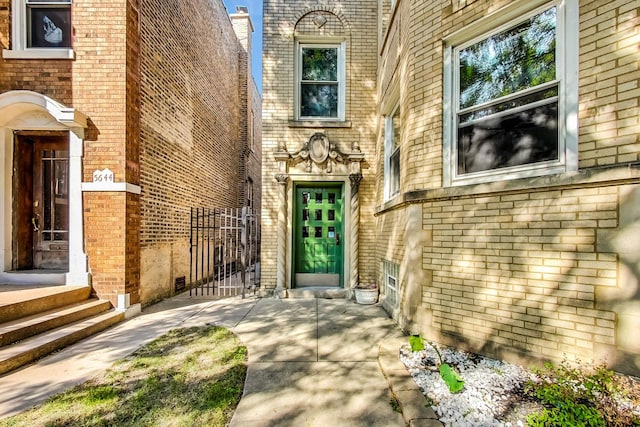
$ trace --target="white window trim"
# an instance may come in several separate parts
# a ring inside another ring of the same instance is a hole
[[[400,150],[400,146],[396,147],[395,144],[395,128],[393,122],[393,117],[400,108],[399,104],[396,99],[396,104],[384,118],[384,196],[386,202],[400,193],[400,176],[398,176],[398,189],[391,189],[391,158],[396,152]],[[398,175],[400,175],[400,171],[398,169]]]
[[[399,288],[399,265],[387,260],[383,260],[383,273],[384,289],[386,300],[393,300],[389,302],[389,306],[393,307],[397,307],[399,304],[400,295]],[[389,279],[393,279],[395,286],[390,286]]]
[[[579,21],[578,0],[521,0],[502,8],[445,38],[444,64],[443,145],[443,182],[445,187],[547,175],[578,171],[578,79]],[[556,161],[498,169],[457,176],[457,145],[454,139],[457,132],[455,103],[459,94],[454,79],[457,60],[456,51],[486,38],[553,6],[557,6],[557,44],[556,67],[559,83],[559,97],[558,106],[559,128],[558,140],[559,160]]]
[[[345,59],[346,55],[346,41],[342,38],[329,37],[319,38],[311,38],[301,37],[296,40],[295,47],[295,62],[294,66],[295,77],[294,82],[295,86],[294,93],[294,120],[299,121],[345,121],[346,89],[346,63]],[[338,48],[338,117],[300,116],[300,85],[302,74],[302,48],[311,46],[323,48]]]
[[[3,59],[75,59],[75,53],[73,49],[69,48],[27,48],[27,8],[25,0],[12,0],[12,14],[11,18],[12,22],[12,49],[3,49],[2,53]]]

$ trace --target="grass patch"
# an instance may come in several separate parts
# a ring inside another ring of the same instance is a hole
[[[228,424],[242,394],[246,372],[247,351],[230,331],[218,326],[203,327],[172,330],[138,350],[130,356],[118,362],[99,379],[93,379],[66,392],[53,397],[43,404],[22,414],[0,421],[0,427],[29,426],[151,426],[161,425],[182,426],[206,425],[211,426],[224,426]]]

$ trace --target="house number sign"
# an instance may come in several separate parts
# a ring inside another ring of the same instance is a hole
[[[98,170],[94,171],[93,176],[93,182],[96,183],[110,183],[114,182],[114,175],[112,171],[107,168],[106,168],[102,170]]]

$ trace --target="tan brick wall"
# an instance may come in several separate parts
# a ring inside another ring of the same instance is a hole
[[[253,94],[253,80],[248,80],[248,55],[239,42],[229,17],[221,1],[188,1],[160,2],[143,0],[141,20],[141,74],[142,78],[141,115],[141,226],[140,231],[143,302],[147,303],[172,294],[175,278],[185,275],[189,281],[189,232],[191,207],[236,207],[244,204],[247,173],[253,173],[258,187],[260,176],[254,164],[248,168],[249,160],[246,149],[248,104]],[[255,113],[261,114],[256,100]]]
[[[432,232],[433,245],[424,249],[423,268],[433,272],[433,285],[423,291],[425,308],[433,313],[433,325],[444,334],[451,333],[470,341],[479,349],[502,353],[501,346],[522,352],[552,357],[565,353],[585,358],[592,357],[595,342],[611,342],[614,335],[614,312],[596,310],[594,298],[596,286],[616,286],[617,254],[596,251],[597,231],[617,226],[618,187],[604,187],[519,193],[423,203],[423,228]],[[597,319],[608,320],[607,327],[596,328]]]
[[[331,142],[335,143],[340,151],[349,153],[353,142],[358,142],[365,157],[363,179],[360,185],[361,222],[360,227],[360,281],[374,281],[376,277],[375,248],[375,236],[367,231],[376,227],[373,215],[376,183],[375,142],[375,90],[378,28],[376,10],[377,1],[333,1],[326,4],[311,5],[304,2],[293,2],[281,0],[266,0],[264,5],[263,68],[263,112],[262,239],[262,287],[274,288],[276,284],[276,258],[278,193],[278,185],[274,177],[278,170],[273,154],[279,144],[285,144],[291,152],[298,150],[315,132],[324,132]],[[350,127],[339,128],[318,126],[301,127],[289,124],[294,116],[294,72],[295,34],[322,36],[337,35],[346,37],[346,88],[345,109],[346,121],[351,123]],[[320,29],[311,21],[319,14],[328,20]]]
[[[605,357],[610,365],[623,372],[640,373],[639,348],[633,337],[640,325],[637,247],[630,243],[638,238],[639,180],[637,169],[640,130],[639,81],[637,46],[640,2],[580,2],[579,129],[579,174],[442,189],[442,90],[443,51],[442,38],[509,3],[505,1],[399,1],[381,56],[378,83],[379,101],[383,106],[390,87],[397,83],[400,92],[403,128],[401,151],[401,196],[386,205],[383,199],[383,126],[378,129],[376,214],[378,239],[376,260],[388,259],[400,265],[402,304],[393,315],[410,330],[420,329],[427,337],[474,351],[528,363],[535,359],[596,358]],[[416,246],[400,239],[411,226],[400,219],[409,219],[414,202],[422,207],[424,239]],[[402,317],[415,302],[407,298],[408,277],[422,277],[422,301],[417,313],[408,319]],[[422,252],[421,265],[411,265],[412,251]]]
[[[260,213],[262,205],[261,199],[262,197],[262,98],[254,82],[252,80],[251,91],[251,107],[252,115],[250,121],[252,128],[249,136],[253,140],[248,143],[249,147],[246,159],[247,176],[253,181],[253,201],[256,212]]]
[[[631,162],[637,162],[640,158],[640,67],[638,59],[638,34],[640,30],[640,5],[636,1],[589,2],[581,0],[580,19],[580,136],[580,168]]]

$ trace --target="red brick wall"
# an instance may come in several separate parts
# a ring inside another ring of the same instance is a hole
[[[129,32],[137,27],[135,16],[135,2],[126,0],[95,0],[73,3],[73,21],[76,34],[74,45],[76,60],[72,61],[73,73],[73,96],[72,105],[90,117],[90,131],[86,141],[83,163],[84,181],[91,181],[94,170],[108,168],[114,172],[114,182],[130,182],[136,184],[137,156],[139,133],[136,107],[138,95],[136,88],[136,69],[133,57],[137,43],[136,34]],[[115,304],[118,294],[130,292],[132,282],[138,274],[137,260],[132,266],[131,259],[138,259],[137,245],[128,241],[127,230],[131,222],[130,217],[137,218],[137,211],[129,212],[127,201],[130,197],[125,192],[108,192],[104,193],[84,193],[85,244],[94,289],[100,297],[109,299]],[[139,302],[137,293],[131,293],[131,303]]]
[[[95,293],[114,302],[118,293],[131,293],[131,303],[141,302],[141,287],[155,279],[141,272],[147,258],[177,267],[162,278],[162,289],[152,288],[146,292],[146,302],[167,295],[175,275],[180,275],[188,264],[189,208],[193,206],[226,207],[244,203],[245,167],[241,161],[246,137],[247,104],[254,96],[253,88],[247,86],[247,58],[240,55],[242,50],[221,0],[177,0],[162,2],[147,0],[86,0],[72,4],[75,60],[0,60],[0,91],[31,90],[48,96],[87,115],[89,122],[84,148],[83,181],[91,181],[94,170],[109,168],[114,174],[114,182],[141,185],[142,194],[119,192],[84,192],[84,222],[85,244]],[[0,0],[0,44],[2,48],[11,48],[11,0]],[[162,245],[170,245],[177,256],[171,261],[158,258]],[[253,164],[254,186],[259,186],[260,179]],[[151,250],[143,257],[140,250],[145,248]]]
[[[32,90],[50,97],[64,104],[70,105],[73,99],[72,92],[72,62],[68,60],[7,60],[0,57],[0,93],[12,90]],[[5,49],[11,48],[11,0],[0,0],[0,48]]]
[[[83,181],[92,181],[93,170],[108,168],[113,170],[115,182],[139,183],[139,54],[139,45],[137,13],[137,0],[90,0],[73,3],[72,20],[75,33],[73,43],[75,60],[24,60],[0,59],[0,92],[15,90],[31,90],[45,95],[67,106],[74,107],[89,117],[89,127],[84,145]],[[84,221],[85,243],[94,290],[99,296],[115,302],[117,293],[132,292],[132,303],[138,302],[137,289],[139,281],[139,246],[137,237],[139,226],[139,196],[132,194],[114,192],[90,193],[84,193]],[[0,2],[0,39],[3,48],[11,47],[10,6],[12,1],[4,0]]]

